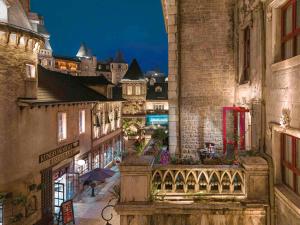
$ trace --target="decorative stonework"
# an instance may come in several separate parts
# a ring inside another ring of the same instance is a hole
[[[38,53],[40,48],[44,46],[44,40],[41,36],[36,33],[20,28],[7,24],[0,23],[0,44],[5,45],[11,46],[12,47],[16,47],[22,49],[24,49],[24,51],[30,51],[36,53]]]

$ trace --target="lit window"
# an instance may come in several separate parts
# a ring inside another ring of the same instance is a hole
[[[8,22],[8,7],[6,3],[6,1],[0,1],[0,21],[3,22]],[[0,225],[2,225],[1,223],[0,221]]]
[[[58,113],[58,140],[61,141],[65,140],[67,137],[67,114],[65,113]]]
[[[141,95],[141,87],[139,86],[135,86],[135,94],[137,95]]]
[[[27,78],[31,79],[35,79],[36,75],[36,71],[35,71],[36,69],[34,65],[30,64],[26,64],[26,74]]]
[[[299,33],[300,23],[300,1],[290,0],[282,9],[282,26],[283,24],[282,31],[282,57],[283,59],[287,59],[300,54],[300,37]]]
[[[85,110],[81,110],[79,113],[79,133],[81,134],[85,132]]]
[[[132,87],[133,86],[129,85],[127,87],[127,95],[132,95]]]
[[[282,154],[283,158],[282,160],[282,164],[283,172],[282,170],[283,178],[283,183],[293,190],[296,194],[300,195],[300,139],[292,136],[287,135],[283,135],[282,141]]]
[[[162,92],[162,87],[161,86],[157,86],[155,89],[155,92]]]
[[[154,104],[154,110],[164,110],[164,104]]]

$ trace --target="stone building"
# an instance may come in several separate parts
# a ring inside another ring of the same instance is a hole
[[[111,88],[111,83],[102,77],[97,77],[93,80],[89,80],[89,77],[76,77],[44,68],[39,65],[38,57],[41,49],[45,49],[45,36],[36,29],[32,14],[29,10],[29,1],[1,1],[0,6],[1,17],[0,28],[0,91],[0,138],[1,142],[0,153],[0,224],[39,224],[44,225],[53,219],[52,215],[58,213],[59,205],[64,201],[73,197],[79,187],[78,176],[94,168],[110,166],[123,149],[121,125],[121,102],[112,99]]]
[[[163,9],[169,45],[169,136],[170,153],[174,155],[197,157],[197,153],[206,142],[214,143],[218,149],[226,154],[231,144],[240,152],[255,154],[241,157],[238,165],[225,165],[221,163],[214,165],[154,165],[151,156],[129,160],[121,165],[121,199],[116,209],[121,216],[121,224],[173,224],[183,225],[187,224],[282,225],[300,225],[300,168],[299,79],[299,53],[298,45],[299,1],[293,0],[212,0],[208,1],[188,0],[162,0]],[[131,183],[139,183],[137,192],[133,193]],[[235,191],[240,184],[243,195]],[[240,178],[235,177],[241,172]],[[229,137],[230,131],[234,137]]]

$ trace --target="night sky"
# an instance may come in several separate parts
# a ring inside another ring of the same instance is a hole
[[[129,62],[136,57],[144,72],[155,69],[159,69],[163,72],[167,73],[167,59],[168,55],[167,48],[167,35],[165,31],[163,16],[161,6],[161,0],[58,0],[31,0],[31,10],[44,16],[46,27],[51,35],[51,44],[55,54],[63,56],[75,56],[82,41],[92,50],[93,54],[97,56],[98,60],[104,60],[110,57],[114,57],[116,51],[120,49],[124,54],[126,61]]]

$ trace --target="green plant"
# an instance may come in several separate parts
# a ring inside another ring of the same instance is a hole
[[[154,130],[153,134],[152,135],[152,139],[154,139],[157,143],[157,145],[161,148],[165,140],[167,139],[168,135],[165,129],[159,128],[161,129],[158,129]]]
[[[24,216],[22,213],[19,213],[11,217],[10,218],[10,222],[12,223],[16,223],[22,220]]]
[[[135,144],[135,149],[138,155],[141,155],[143,152],[145,148],[145,146],[146,146],[144,141],[140,141]]]

